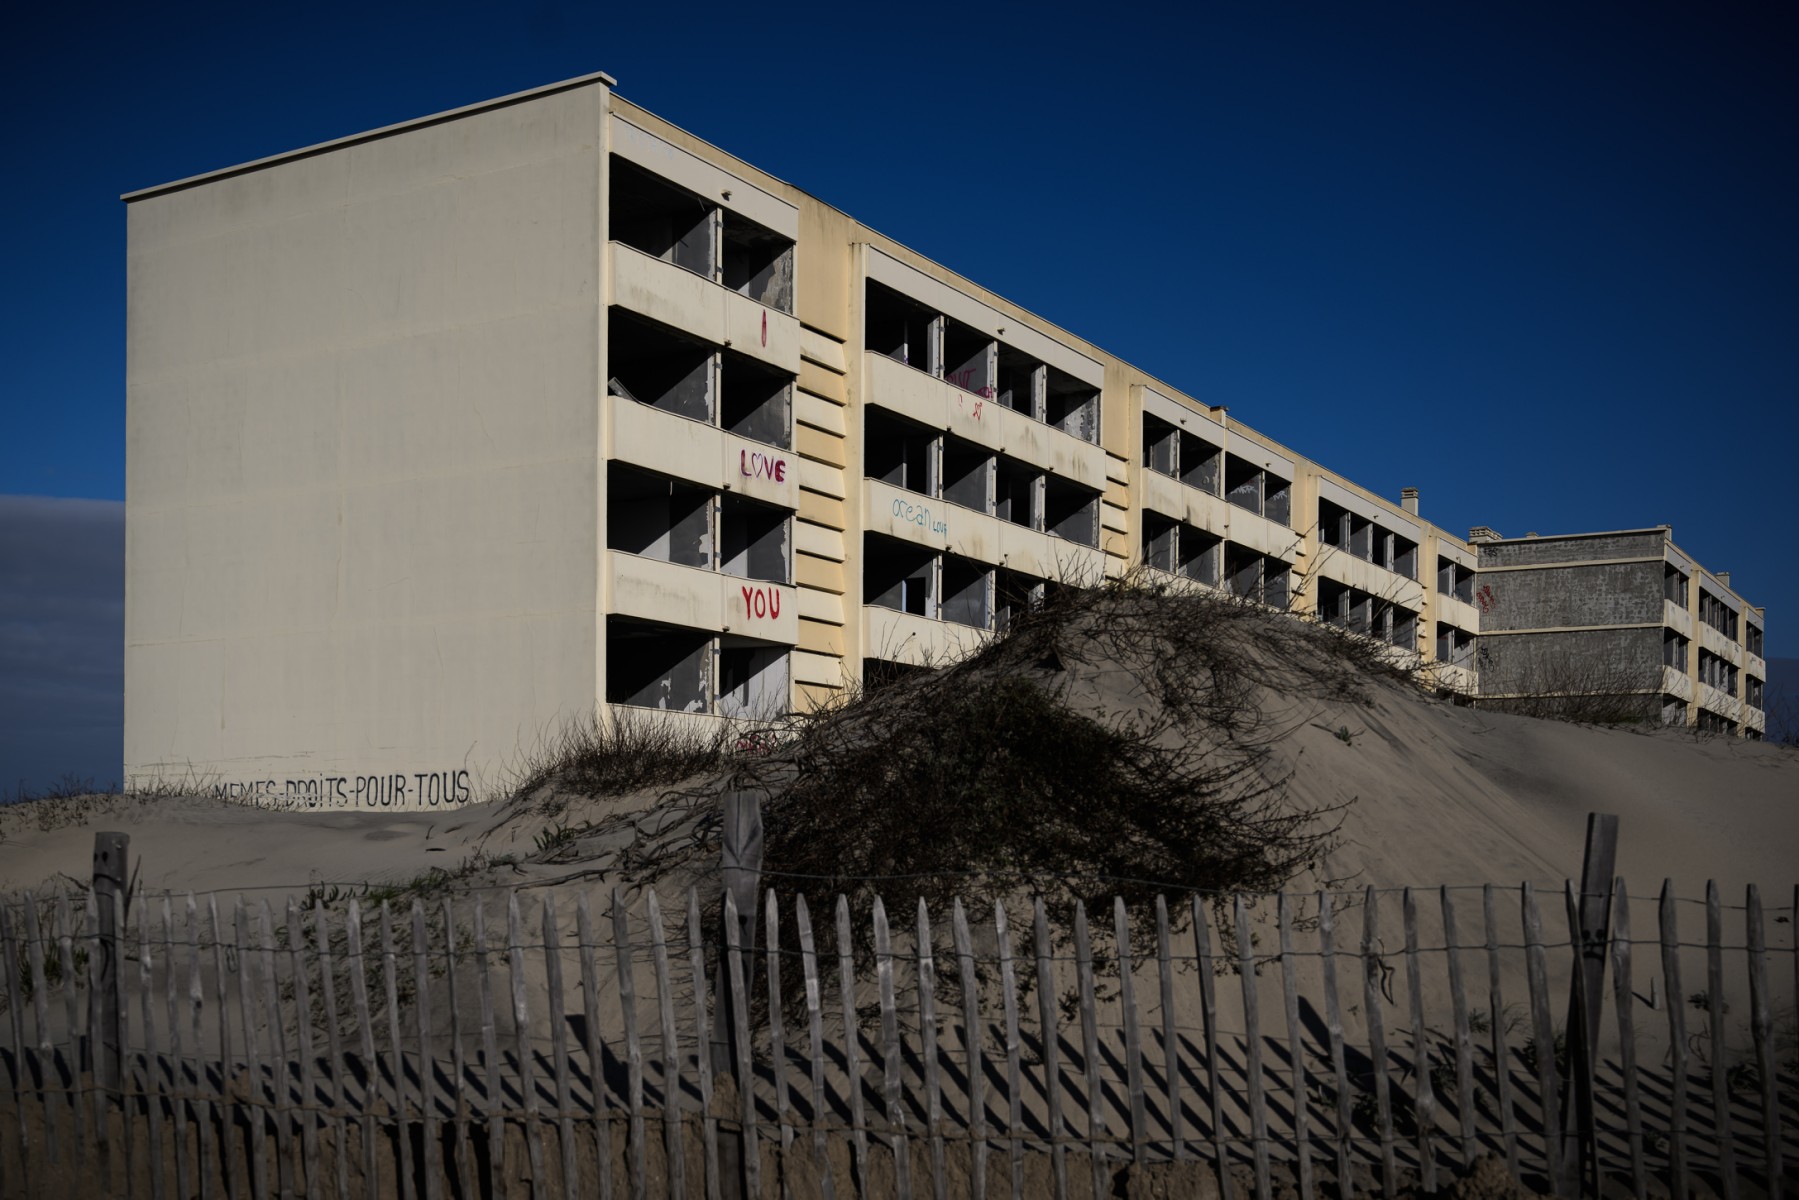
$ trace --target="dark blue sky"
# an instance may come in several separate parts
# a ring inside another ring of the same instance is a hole
[[[124,191],[602,68],[619,77],[621,93],[1387,496],[1418,485],[1426,516],[1455,531],[1480,522],[1513,534],[1672,523],[1679,543],[1769,609],[1769,653],[1799,655],[1799,558],[1787,543],[1799,417],[1799,12],[1791,4],[1054,6],[768,5],[566,4],[519,4],[35,6],[11,16],[0,58],[8,187],[0,190],[0,224],[9,243],[0,295],[0,492],[117,499],[123,495]]]

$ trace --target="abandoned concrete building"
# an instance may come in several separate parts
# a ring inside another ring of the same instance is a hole
[[[1483,527],[1469,533],[1478,553],[1475,599],[1481,612],[1478,670],[1481,702],[1501,706],[1512,700],[1604,699],[1639,708],[1642,719],[1759,739],[1765,728],[1764,610],[1751,606],[1731,588],[1729,573],[1706,571],[1674,544],[1669,527],[1544,537],[1503,538]]]
[[[621,98],[598,74],[128,194],[128,360],[126,770],[132,782],[197,778],[226,793],[350,806],[443,804],[483,794],[560,724],[635,708],[697,721],[807,709],[886,665],[937,661],[991,635],[1045,588],[1146,568],[1384,638],[1459,693],[1475,690],[1477,549],[1421,517],[1416,491],[1388,501]],[[1662,690],[1708,713],[1710,654],[1757,681],[1746,646],[1733,655],[1682,616],[1692,661]],[[1690,567],[1693,613],[1706,595],[1737,618],[1747,607]]]

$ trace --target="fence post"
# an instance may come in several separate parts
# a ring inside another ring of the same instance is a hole
[[[731,986],[724,948],[734,939],[740,951],[745,978],[754,967],[755,923],[763,858],[763,833],[760,791],[734,788],[722,796],[721,876],[726,895],[733,901],[737,928],[721,938],[710,1052],[713,1077],[736,1076],[739,1048],[734,1042],[739,1025],[736,996]],[[734,1131],[727,1127],[719,1130],[720,1179],[722,1195],[730,1200],[744,1195],[746,1155],[756,1144],[748,1126]],[[739,1090],[753,1087],[753,1079],[736,1079]],[[741,1048],[747,1062],[748,1047]],[[747,1013],[742,1015],[747,1029]]]
[[[1619,820],[1615,814],[1589,812],[1577,912],[1570,907],[1570,939],[1575,945],[1574,968],[1581,978],[1571,981],[1567,1019],[1564,1025],[1568,1041],[1570,1072],[1562,1082],[1564,1184],[1597,1187],[1596,1113],[1590,1082],[1594,1066],[1591,1040],[1596,1040],[1603,1012],[1604,980],[1611,913],[1611,884],[1615,871]]]
[[[114,899],[126,893],[129,835],[118,832],[97,832],[94,845],[92,891],[98,906],[98,978],[93,1000],[99,1008],[100,1046],[96,1061],[102,1087],[115,1092],[120,1088],[123,1049],[120,1043],[119,982],[121,936]]]

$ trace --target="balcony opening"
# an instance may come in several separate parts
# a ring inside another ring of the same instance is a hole
[[[1151,568],[1173,573],[1176,569],[1178,552],[1177,545],[1178,535],[1178,522],[1161,514],[1144,510],[1142,526],[1142,557],[1145,564]]]
[[[1348,550],[1352,556],[1359,559],[1372,562],[1375,528],[1372,522],[1358,515],[1350,514]]]
[[[1760,627],[1752,623],[1745,623],[1745,647],[1749,653],[1757,657],[1763,657],[1763,632]]]
[[[1224,545],[1224,580],[1226,588],[1233,595],[1260,601],[1262,594],[1262,555],[1258,552],[1227,541]]]
[[[1350,514],[1344,509],[1329,501],[1321,499],[1319,503],[1319,538],[1323,545],[1339,549],[1347,549],[1349,542]]]
[[[791,447],[792,377],[750,358],[727,352],[722,355],[720,387],[721,424],[728,432],[785,450]]]
[[[933,552],[893,538],[870,534],[864,538],[864,603],[927,617],[935,617],[934,577],[936,573],[936,556]]]
[[[943,449],[943,476],[942,499],[984,514],[992,513],[993,454],[976,444],[946,434]]]
[[[867,349],[933,374],[937,373],[938,362],[936,351],[939,327],[937,314],[927,307],[883,285],[870,281],[866,294],[865,339]]]
[[[1688,576],[1670,564],[1666,564],[1664,571],[1664,599],[1682,609],[1687,608]]]
[[[1147,469],[1171,477],[1179,477],[1179,457],[1181,438],[1177,427],[1150,414],[1144,414],[1143,419],[1143,464]]]
[[[1002,343],[999,347],[997,357],[997,378],[995,399],[999,403],[1026,416],[1041,420],[1040,397],[1046,369],[1043,364],[1019,351]]]
[[[615,616],[606,619],[606,703],[681,712],[706,712],[710,709],[711,636],[705,632]]]
[[[1036,576],[1003,568],[995,570],[994,591],[994,628],[1002,632],[1011,628],[1014,622],[1043,603],[1046,593],[1045,582]]]
[[[941,616],[946,621],[982,629],[990,626],[990,606],[991,570],[982,564],[947,554],[942,563],[942,597]]]
[[[1225,478],[1226,500],[1233,505],[1260,516],[1263,511],[1263,472],[1259,467],[1234,455],[1226,454],[1225,459]]]
[[[1281,478],[1270,473],[1264,473],[1264,514],[1269,520],[1285,526],[1291,524],[1291,481]]]
[[[1263,562],[1263,587],[1262,602],[1271,607],[1284,610],[1289,607],[1291,600],[1291,566],[1284,561],[1266,556]]]
[[[786,714],[790,709],[789,654],[786,647],[724,634],[719,640],[718,661],[717,712],[723,716],[751,720],[771,720]]]
[[[1081,440],[1096,444],[1099,440],[1099,389],[1049,366],[1046,370],[1044,420],[1050,425]]]
[[[1214,496],[1218,495],[1222,453],[1218,447],[1200,438],[1183,432],[1179,437],[1179,450],[1180,478],[1185,485]]]
[[[1349,595],[1347,628],[1354,632],[1370,635],[1374,629],[1375,611],[1373,597],[1367,593],[1352,588]]]
[[[1416,650],[1418,638],[1418,617],[1416,613],[1400,607],[1395,606],[1390,609],[1388,639],[1393,646],[1407,650]]]
[[[931,673],[934,668],[928,666],[866,656],[863,660],[862,687],[865,692],[873,692],[918,676]]]
[[[1318,582],[1317,613],[1319,621],[1341,628],[1348,628],[1350,587],[1335,580],[1321,578]]]
[[[1394,534],[1392,549],[1392,570],[1406,579],[1416,579],[1418,571],[1418,548],[1417,543]]]
[[[716,258],[714,230],[716,206],[622,158],[613,155],[610,161],[609,226],[611,239],[711,279],[715,277]]]
[[[995,515],[1001,519],[1026,528],[1038,528],[1040,523],[1039,482],[1041,475],[1035,468],[1016,460],[1001,456],[996,459],[995,474]]]
[[[727,209],[723,210],[721,238],[723,265],[723,282],[726,287],[780,312],[792,313],[794,243],[785,237]]]
[[[1661,716],[1662,724],[1666,726],[1683,727],[1687,722],[1687,703],[1675,696],[1664,694],[1662,698]]]
[[[1439,622],[1437,626],[1436,649],[1436,660],[1458,668],[1472,669],[1474,657],[1474,635],[1447,624]]]
[[[790,583],[790,516],[786,510],[731,494],[722,497],[720,508],[720,569],[730,575],[783,584]]]
[[[1744,702],[1751,707],[1759,710],[1765,708],[1765,681],[1754,676],[1744,674]]]
[[[1044,530],[1055,536],[1090,546],[1098,546],[1100,494],[1052,475],[1046,477],[1044,493]]]
[[[609,394],[708,423],[712,421],[714,392],[713,348],[659,325],[634,318],[615,308],[610,311],[608,327]]]
[[[1664,630],[1663,665],[1683,674],[1687,673],[1687,655],[1688,639],[1671,630]]]
[[[1210,586],[1219,586],[1223,547],[1222,539],[1206,531],[1184,525],[1179,529],[1178,542],[1179,559],[1176,572],[1185,577]]]
[[[1438,560],[1438,591],[1464,603],[1473,603],[1473,569],[1441,555]]]
[[[613,462],[607,471],[607,545],[612,549],[686,566],[709,568],[713,565],[712,494],[708,489]]]
[[[997,344],[991,336],[950,318],[943,318],[943,343],[944,379],[958,388],[984,398],[994,396],[997,379]]]
[[[927,495],[934,495],[936,483],[936,434],[925,427],[870,407],[865,410],[865,475],[897,487]]]

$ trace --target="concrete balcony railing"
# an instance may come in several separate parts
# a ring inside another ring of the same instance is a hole
[[[1473,632],[1479,630],[1479,609],[1473,604],[1439,592],[1430,595],[1436,620],[1447,622],[1466,631]]]
[[[607,578],[605,604],[608,613],[710,632],[739,634],[761,640],[792,645],[798,643],[798,602],[795,587],[735,576],[704,568],[686,566],[618,551],[606,552]]]
[[[693,272],[615,241],[610,243],[611,269],[608,303],[689,334],[704,341],[762,361],[796,376],[800,369],[801,325],[796,317],[773,309]]]
[[[1094,582],[1103,578],[1105,559],[1104,551],[1022,526],[964,507],[869,479],[864,481],[864,522],[867,532],[878,533],[994,566],[1003,566],[1042,578]]]
[[[1682,636],[1690,640],[1693,636],[1694,621],[1690,612],[1685,608],[1670,601],[1664,600],[1664,624]]]
[[[1293,562],[1302,539],[1301,535],[1287,526],[1231,504],[1222,498],[1185,485],[1178,480],[1157,472],[1145,470],[1139,474],[1139,489],[1142,495],[1142,506],[1260,553]]]
[[[868,657],[916,665],[939,664],[959,658],[984,644],[995,635],[990,631],[873,605],[863,607],[864,643]]]
[[[944,430],[973,443],[1099,492],[1107,487],[1105,453],[1103,449],[884,355],[866,354],[869,402],[900,414],[936,430]]]
[[[1699,646],[1738,667],[1743,667],[1746,653],[1743,647],[1709,625],[1701,622],[1697,624]]]
[[[799,458],[793,453],[731,434],[718,427],[620,397],[605,397],[608,458],[703,486],[733,492],[788,509],[797,509],[799,500]]]
[[[1321,547],[1315,572],[1320,576],[1361,590],[1377,598],[1414,611],[1422,611],[1424,600],[1424,585],[1418,581],[1410,579],[1334,547]]]
[[[1673,696],[1683,701],[1691,701],[1694,696],[1694,681],[1683,672],[1672,667],[1664,666],[1662,670],[1661,689],[1664,694]]]

